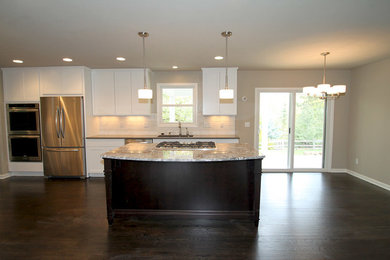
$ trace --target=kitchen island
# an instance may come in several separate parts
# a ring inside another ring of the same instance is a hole
[[[239,218],[250,218],[257,227],[259,219],[261,172],[261,162],[264,157],[260,155],[246,144],[216,144],[215,149],[165,148],[159,148],[154,144],[131,143],[103,154],[106,189],[107,214],[108,222],[111,226],[115,217],[133,215],[153,215],[162,216],[166,215],[181,216]]]

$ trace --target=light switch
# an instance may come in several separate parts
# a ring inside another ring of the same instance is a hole
[[[250,122],[245,122],[245,127],[248,128],[250,127]]]

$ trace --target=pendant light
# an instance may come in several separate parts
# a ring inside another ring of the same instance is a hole
[[[225,82],[225,88],[219,90],[219,98],[222,99],[233,99],[234,97],[234,91],[233,89],[229,89],[228,82],[228,39],[232,34],[233,33],[229,31],[225,31],[220,34],[224,37],[225,37],[226,41],[226,51],[225,55],[226,61]]]
[[[144,86],[142,89],[138,89],[138,98],[141,99],[152,99],[153,95],[153,90],[147,87],[146,76],[146,72],[145,53],[145,38],[149,36],[149,33],[147,32],[139,32],[138,34],[143,40],[143,60],[144,78]]]
[[[346,85],[338,85],[330,86],[332,85],[326,83],[326,56],[330,54],[330,52],[324,52],[320,54],[324,57],[323,75],[323,79],[322,84],[318,84],[317,87],[312,86],[308,86],[303,88],[303,93],[307,94],[307,95],[315,97],[319,97],[321,99],[333,99],[337,98],[341,95],[344,95],[346,92]]]

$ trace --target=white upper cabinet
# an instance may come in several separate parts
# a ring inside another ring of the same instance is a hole
[[[229,89],[234,89],[234,98],[231,100],[219,100],[219,90],[225,88],[225,82],[226,68],[202,68],[203,84],[203,115],[236,115],[237,113],[237,67],[232,68],[228,68],[228,83]]]
[[[151,104],[150,100],[146,100],[138,99],[138,89],[143,87],[143,82],[144,78],[143,69],[97,69],[92,71],[93,110],[93,115],[116,115],[120,116],[131,115],[151,115]],[[149,71],[147,77],[147,82],[149,85]]]
[[[11,102],[15,102],[28,101],[35,102],[39,101],[39,90],[40,82],[39,73],[39,69],[35,68],[3,68],[3,77],[4,99],[7,103]]]
[[[41,96],[49,95],[84,95],[84,67],[46,67],[44,68],[40,68],[40,92]]]
[[[118,115],[128,115],[132,113],[132,105],[131,107],[132,99],[132,87],[131,89],[132,84],[131,80],[132,76],[132,73],[128,71],[124,71],[120,70],[122,71],[115,71],[114,74],[114,90],[115,96],[115,113]]]
[[[115,103],[114,80],[114,72],[111,70],[93,70],[92,73],[93,97],[93,115],[111,115],[115,114]]]

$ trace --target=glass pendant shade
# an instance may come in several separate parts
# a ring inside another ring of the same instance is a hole
[[[321,92],[328,92],[331,86],[329,85],[331,84],[318,84],[317,87],[320,93]]]
[[[141,99],[152,99],[153,97],[153,93],[152,89],[138,89],[138,98]]]
[[[333,87],[337,93],[346,93],[346,85],[334,85]]]
[[[232,89],[220,89],[219,92],[219,98],[222,99],[233,99],[234,97],[234,90]]]

